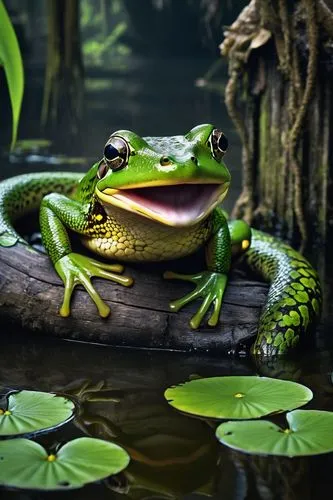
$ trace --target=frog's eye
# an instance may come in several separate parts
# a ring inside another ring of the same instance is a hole
[[[226,152],[228,148],[228,141],[226,137],[221,130],[217,129],[214,129],[211,134],[209,139],[209,143],[213,157],[218,161],[221,161],[222,158]]]
[[[111,136],[105,146],[104,151],[104,159],[108,167],[109,167],[113,170],[117,170],[126,166],[128,161],[129,151],[129,146],[127,142],[121,137],[117,136]]]

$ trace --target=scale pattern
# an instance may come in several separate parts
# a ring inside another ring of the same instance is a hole
[[[297,345],[301,339],[305,340],[313,328],[320,313],[322,301],[321,287],[318,275],[307,260],[298,252],[274,237],[260,231],[252,230],[252,239],[251,246],[245,256],[246,262],[250,268],[270,283],[267,301],[260,316],[258,334],[252,349],[253,353],[257,355],[271,356],[285,353]]]
[[[17,237],[18,240],[24,243],[26,242],[18,235],[13,227],[13,222],[22,215],[30,211],[38,209],[42,198],[49,193],[54,192],[60,192],[69,195],[73,192],[83,175],[78,173],[54,172],[46,175],[38,173],[25,174],[4,180],[0,184],[0,235],[7,234]]]
[[[95,203],[88,217],[88,225],[85,230],[86,237],[82,240],[84,245],[94,252],[107,258],[125,261],[158,261],[169,260],[186,256],[194,252],[208,241],[211,234],[211,219],[209,218],[189,228],[176,228],[164,225],[124,210],[112,206],[107,214],[99,203]]]

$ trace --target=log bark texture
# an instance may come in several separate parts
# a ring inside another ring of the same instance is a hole
[[[58,311],[63,295],[63,285],[53,269],[47,256],[21,244],[10,248],[0,248],[0,311],[2,328],[11,327],[23,328],[28,332],[36,332],[43,335],[51,335],[65,339],[139,348],[152,348],[185,351],[200,351],[221,353],[246,351],[253,341],[257,326],[259,314],[267,294],[267,285],[242,279],[238,275],[231,279],[225,295],[220,322],[216,328],[205,327],[195,331],[191,330],[188,323],[199,303],[192,304],[177,313],[169,312],[169,301],[182,296],[191,289],[187,283],[166,281],[162,277],[163,269],[176,269],[168,263],[150,267],[126,266],[125,273],[134,277],[135,285],[131,288],[125,288],[105,280],[96,279],[96,287],[98,291],[111,308],[111,316],[106,319],[100,318],[95,307],[87,293],[80,286],[76,289],[72,302],[72,315],[67,318],[60,317]],[[200,270],[200,261],[195,269]]]

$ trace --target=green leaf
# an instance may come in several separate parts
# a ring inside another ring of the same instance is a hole
[[[4,68],[8,86],[12,111],[12,136],[11,149],[14,147],[16,140],[24,88],[24,76],[22,58],[16,35],[9,17],[2,1],[0,0],[0,63]]]
[[[73,418],[75,406],[73,402],[67,398],[58,396],[54,394],[34,391],[23,391],[9,394],[8,397],[7,407],[0,410],[0,436],[9,436],[20,435],[42,431],[50,430],[66,423]]]
[[[178,386],[168,388],[165,392],[165,397],[170,405],[181,411],[204,417],[223,419],[227,418],[240,419],[258,418],[269,414],[293,409],[304,405],[312,399],[313,395],[310,389],[298,383],[270,378],[253,376],[227,376],[223,377],[204,378],[190,381]]]
[[[323,454],[333,451],[333,412],[314,410],[297,410],[287,413],[286,417],[290,428],[283,429],[271,422],[263,420],[256,421],[236,422],[227,422],[222,424],[217,428],[216,435],[219,441],[229,447],[252,454],[277,455],[290,457]]]
[[[74,440],[66,444],[54,455],[48,455],[45,449],[35,442],[25,439],[8,440],[0,442],[0,457],[1,461],[0,474],[0,484],[9,487],[46,490],[67,489],[79,488],[90,482],[96,481],[117,473],[124,469],[128,464],[130,459],[126,451],[117,445],[103,440],[85,437]]]

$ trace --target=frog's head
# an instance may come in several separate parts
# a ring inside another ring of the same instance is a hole
[[[116,206],[139,215],[170,226],[179,227],[191,226],[203,219],[223,200],[227,193],[231,177],[229,172],[222,160],[229,144],[223,133],[212,125],[198,125],[184,136],[164,137],[150,137],[142,138],[130,131],[120,130],[111,135],[105,146],[103,159],[99,162],[96,174],[98,178],[95,189],[95,195],[107,210],[109,206]]]

